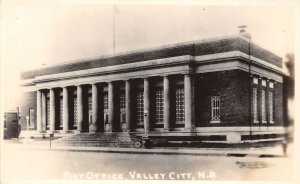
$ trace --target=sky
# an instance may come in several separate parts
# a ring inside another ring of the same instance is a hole
[[[247,25],[247,30],[252,36],[253,41],[283,58],[286,53],[295,52],[295,14],[296,10],[293,4],[281,3],[240,5],[234,4],[199,4],[184,3],[170,4],[169,0],[162,4],[149,3],[145,4],[116,4],[115,10],[112,3],[101,3],[94,1],[79,1],[55,0],[51,1],[41,0],[29,0],[25,2],[21,0],[6,0],[1,3],[1,98],[2,106],[15,106],[21,97],[19,91],[20,71],[41,68],[66,62],[98,57],[102,55],[161,46],[167,44],[210,38],[238,33],[238,25]],[[115,52],[113,48],[113,17],[115,17]]]

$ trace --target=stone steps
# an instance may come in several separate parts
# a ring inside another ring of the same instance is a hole
[[[96,147],[132,147],[132,139],[129,133],[120,132],[115,132],[111,133],[91,133],[93,134],[87,133],[81,133],[72,135],[58,139],[53,141],[53,145],[62,146],[75,146]]]

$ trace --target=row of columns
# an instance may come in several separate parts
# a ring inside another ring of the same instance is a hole
[[[185,129],[193,129],[194,113],[194,104],[193,95],[194,88],[192,79],[190,74],[184,74],[184,85],[185,117]],[[42,132],[46,131],[46,94],[39,89],[37,92],[37,131]],[[164,103],[164,129],[169,131],[171,122],[170,92],[170,81],[169,76],[164,76],[163,79]],[[98,100],[98,87],[96,83],[92,84],[92,121],[89,127],[90,132],[104,131],[104,127],[98,127],[99,117],[98,111],[99,107]],[[116,110],[115,101],[117,99],[114,93],[115,89],[115,86],[113,82],[108,82],[108,96],[109,116],[108,123],[112,126],[112,130],[117,130],[118,128],[115,123],[116,117],[120,114],[115,114]],[[132,85],[129,79],[125,81],[126,125],[126,130],[132,130],[132,124],[133,120],[132,111]],[[151,113],[150,106],[150,83],[148,78],[144,78],[144,124],[147,130],[149,129]],[[83,112],[83,85],[77,85],[77,130],[81,133],[83,126],[84,119]],[[69,132],[69,114],[68,89],[65,85],[63,88],[63,132]],[[49,100],[50,106],[50,115],[49,128],[51,132],[55,131],[55,121],[56,117],[55,108],[55,98],[54,89],[49,89],[50,96]]]

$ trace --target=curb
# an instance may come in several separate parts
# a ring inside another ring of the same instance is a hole
[[[174,150],[142,149],[136,149],[126,148],[122,149],[102,148],[96,148],[92,149],[90,148],[82,149],[84,148],[68,147],[54,147],[50,149],[49,147],[28,147],[31,148],[40,150],[59,151],[81,152],[92,152],[115,153],[136,154],[151,154],[172,155],[182,155],[203,156],[215,156],[236,157],[242,157],[263,158],[269,158],[280,157],[284,157],[284,155],[274,154],[248,153],[234,153],[227,151],[222,152],[206,151],[205,149],[205,152],[186,150]]]

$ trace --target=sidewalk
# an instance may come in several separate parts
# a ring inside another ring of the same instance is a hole
[[[171,147],[165,148],[152,148],[148,149],[144,148],[137,149],[135,148],[128,148],[106,147],[89,147],[67,146],[61,146],[51,145],[51,151],[67,151],[90,152],[105,152],[116,153],[139,154],[155,154],[182,155],[215,156],[226,156],[231,157],[229,156],[242,157],[280,157],[284,156],[283,151],[281,145],[272,146],[272,147],[248,148],[244,149],[238,148],[185,148],[179,147],[169,148]],[[25,144],[16,143],[9,141],[7,142],[3,141],[4,145],[14,144],[23,148],[45,150],[50,150],[50,146],[49,142],[38,143],[36,142]],[[292,157],[292,150],[293,144],[289,144],[288,149],[287,155]]]

